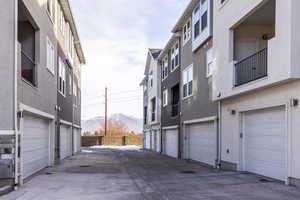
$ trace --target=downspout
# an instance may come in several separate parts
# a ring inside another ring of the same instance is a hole
[[[221,99],[218,103],[218,120],[217,118],[218,128],[217,126],[218,130],[217,143],[217,168],[220,169],[221,167],[221,120],[222,122],[221,117]]]
[[[15,132],[15,153],[14,151],[15,158],[14,156],[15,162],[15,167],[14,171],[15,176],[14,187],[15,190],[19,188],[17,186],[19,182],[18,162],[19,148],[19,140],[18,121],[18,107],[17,103],[18,99],[17,92],[18,70],[18,43],[17,39],[18,31],[18,0],[15,0],[14,3],[14,14],[15,12],[14,21],[14,68],[14,111],[13,109],[14,115],[14,126],[13,128]]]

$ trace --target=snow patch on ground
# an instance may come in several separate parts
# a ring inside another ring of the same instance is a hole
[[[114,150],[129,151],[139,151],[143,148],[139,146],[129,145],[127,146],[92,146],[89,148],[94,149],[110,149]]]
[[[81,152],[86,153],[93,153],[93,151],[89,150],[81,150]]]

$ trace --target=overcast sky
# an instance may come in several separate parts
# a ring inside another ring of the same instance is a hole
[[[82,115],[83,119],[91,118],[97,116],[104,116],[104,87],[108,86],[109,102],[108,114],[121,113],[137,117],[142,119],[142,90],[139,86],[142,79],[147,55],[147,48],[163,48],[171,35],[170,31],[190,0],[72,0],[71,2],[85,55],[87,63],[82,70]]]

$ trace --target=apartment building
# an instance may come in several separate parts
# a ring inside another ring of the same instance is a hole
[[[247,171],[291,183],[299,185],[300,171],[299,124],[300,115],[299,104],[300,78],[299,57],[300,53],[299,28],[296,23],[300,16],[299,10],[300,2],[296,0],[277,1],[273,0],[226,0],[215,2],[214,9],[214,59],[215,69],[213,73],[213,100],[221,102],[220,118],[221,122],[221,153],[222,167],[242,171]]]
[[[145,115],[144,122],[144,148],[158,152],[162,151],[161,150],[161,130],[160,123],[161,115],[160,117],[161,111],[161,68],[159,64],[157,59],[161,52],[161,49],[149,49],[148,51],[146,63],[144,76],[144,80],[141,84],[144,88],[144,117]]]
[[[180,61],[181,33],[174,33],[160,54],[158,58],[161,66],[161,94],[162,98],[161,113],[161,130],[162,138],[161,142],[162,146],[162,153],[172,157],[176,158],[180,157],[180,150],[179,146],[180,136],[180,74]]]
[[[52,166],[55,161],[63,158],[61,151],[68,149],[68,156],[72,154],[79,149],[80,131],[80,69],[85,60],[68,0],[17,0],[13,1],[0,1],[0,14],[2,26],[6,31],[0,33],[2,40],[0,48],[1,67],[0,74],[0,84],[6,87],[0,91],[1,101],[0,132],[1,138],[5,138],[5,143],[1,142],[0,178],[10,178],[14,180],[14,185],[22,184],[23,180],[29,177],[45,167]],[[67,127],[65,132],[62,125]],[[66,135],[67,139],[61,138]]]
[[[212,91],[213,41],[213,0],[193,0],[187,7],[173,29],[172,33],[181,32],[181,46],[180,57],[181,63],[180,67],[181,75],[180,90],[182,91],[180,96],[181,100],[181,113],[180,117],[181,125],[181,129],[180,146],[183,158],[194,160],[213,167],[217,166],[218,156],[218,103],[212,101]]]

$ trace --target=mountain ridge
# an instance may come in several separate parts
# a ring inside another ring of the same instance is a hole
[[[132,131],[136,133],[142,133],[142,128],[143,126],[142,121],[143,120],[133,116],[120,113],[117,113],[113,114],[107,118],[113,122],[121,122],[125,124],[129,132],[130,131],[131,132]],[[102,116],[97,116],[89,119],[83,120],[82,121],[82,131],[85,132],[93,132],[99,130],[101,127],[101,123],[105,122],[104,121],[104,117]]]

